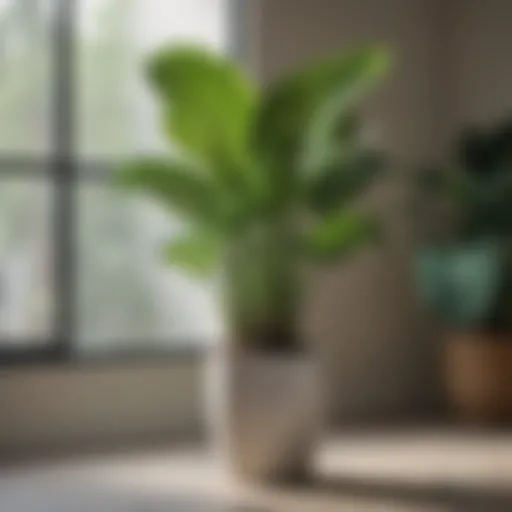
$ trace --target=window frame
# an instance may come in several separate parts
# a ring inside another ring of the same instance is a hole
[[[78,192],[81,182],[90,183],[105,181],[108,175],[103,169],[117,165],[116,160],[98,159],[94,161],[86,157],[81,157],[75,147],[77,120],[75,94],[75,76],[74,63],[78,29],[78,0],[54,0],[54,13],[51,34],[50,49],[53,63],[50,88],[51,104],[49,127],[51,134],[51,150],[44,156],[26,156],[0,152],[0,180],[17,179],[32,181],[42,178],[52,187],[54,202],[52,206],[53,287],[54,309],[51,335],[34,338],[16,338],[16,343],[0,344],[0,367],[17,365],[105,363],[155,360],[197,357],[208,349],[195,342],[179,341],[173,346],[145,350],[143,341],[139,350],[129,352],[112,350],[104,354],[91,356],[80,354],[73,347],[77,332],[77,260]],[[244,25],[249,16],[247,0],[228,0],[228,28],[229,52],[238,60],[245,60],[247,36]],[[9,339],[2,335],[0,342]]]

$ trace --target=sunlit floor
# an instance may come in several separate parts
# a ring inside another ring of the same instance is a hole
[[[233,483],[207,450],[184,448],[167,450],[161,453],[129,454],[75,458],[65,461],[18,465],[3,469],[0,474],[0,512],[269,512],[392,511],[449,511],[472,512],[512,511],[512,434],[486,434],[479,432],[431,431],[411,430],[392,433],[370,432],[344,435],[324,445],[318,459],[318,473],[313,483],[282,489],[260,489]]]

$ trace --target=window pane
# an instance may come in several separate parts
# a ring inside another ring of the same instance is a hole
[[[5,179],[1,184],[0,189],[0,349],[7,344],[17,346],[36,342],[39,338],[43,343],[50,333],[53,315],[52,240],[51,234],[50,187],[40,182],[29,182]]]
[[[77,66],[78,78],[78,146],[81,153],[90,156],[106,157],[123,155],[139,151],[162,150],[167,146],[159,133],[153,103],[143,76],[144,60],[150,52],[164,42],[191,41],[203,43],[213,48],[224,50],[228,42],[228,0],[79,0],[79,38]]]
[[[50,80],[50,57],[51,53],[50,18],[51,3],[47,0],[19,0],[7,1],[0,2],[0,151],[12,153],[23,153],[40,154],[48,149],[51,133],[49,128]]]
[[[214,341],[220,334],[220,320],[214,298],[213,285],[196,282],[176,270],[168,268],[161,262],[158,247],[180,229],[176,222],[170,222],[168,216],[151,204],[123,196],[100,185],[82,184],[79,194],[79,266],[78,271],[79,351],[97,351],[142,350],[154,347],[166,348],[181,343]]]

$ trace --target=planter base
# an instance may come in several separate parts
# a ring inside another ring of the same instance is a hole
[[[316,363],[305,356],[287,355],[260,355],[247,353],[242,355],[213,355],[209,362],[207,385],[210,428],[214,445],[236,476],[249,480],[266,481],[295,481],[307,478],[314,449],[321,433],[322,421],[322,395],[319,388],[319,376]]]

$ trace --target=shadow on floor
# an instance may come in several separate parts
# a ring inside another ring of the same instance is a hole
[[[322,477],[305,484],[289,484],[289,488],[295,492],[313,494],[317,493],[323,496],[334,496],[345,499],[366,499],[398,502],[401,506],[428,507],[440,507],[443,511],[458,512],[512,512],[512,491],[484,489],[475,487],[446,484],[417,484],[408,482],[386,481],[382,479],[374,480],[348,476]]]

